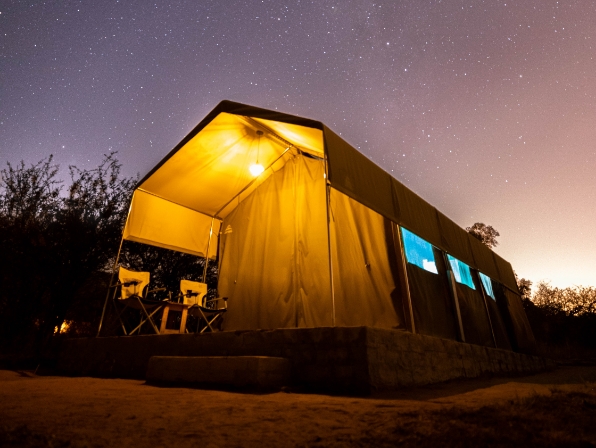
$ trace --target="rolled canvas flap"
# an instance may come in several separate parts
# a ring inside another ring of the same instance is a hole
[[[220,224],[220,220],[213,220],[213,232],[210,245],[209,238],[212,222],[211,217],[176,204],[140,190],[136,190],[134,194],[128,219],[123,234],[123,239],[204,257],[209,245],[209,258],[216,257],[217,241]]]

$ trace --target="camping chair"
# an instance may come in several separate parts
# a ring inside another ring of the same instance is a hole
[[[183,299],[183,303],[190,306],[188,313],[200,319],[197,323],[197,332],[199,332],[199,323],[201,318],[205,320],[206,324],[200,331],[201,334],[208,329],[214,333],[213,323],[219,318],[223,319],[223,315],[227,310],[227,298],[207,300],[207,284],[188,280],[181,280],[180,288]],[[221,300],[224,301],[224,308],[209,308],[209,305]]]
[[[147,292],[150,278],[150,272],[139,272],[133,271],[120,267],[118,275],[118,283],[111,286],[120,288],[120,296],[117,301],[122,307],[118,315],[121,324],[125,335],[131,335],[135,332],[140,330],[144,323],[149,322],[155,333],[159,334],[159,331],[153,320],[153,316],[163,307],[164,303],[163,301],[147,299],[147,294],[165,290],[165,288],[158,288]],[[122,314],[127,308],[131,308],[141,311],[141,316],[140,323],[128,332],[122,318]]]

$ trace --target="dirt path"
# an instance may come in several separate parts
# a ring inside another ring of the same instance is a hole
[[[561,390],[585,389],[588,382],[596,382],[596,367],[563,367],[553,372],[513,379],[491,379],[454,382],[365,398],[344,397],[290,393],[253,394],[180,388],[164,388],[147,385],[142,381],[132,380],[36,376],[29,372],[0,371],[0,424],[8,431],[27,424],[27,431],[70,443],[75,446],[214,446],[286,446],[343,445],[345,441],[361,441],[368,435],[390,431],[400,419],[414,419],[422,413],[450,408],[473,409],[537,395],[550,395],[555,387]]]

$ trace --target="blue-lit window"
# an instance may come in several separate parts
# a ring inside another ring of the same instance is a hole
[[[489,277],[482,273],[479,273],[481,281],[484,287],[485,293],[494,300],[496,300],[494,292],[492,286],[492,281]]]
[[[458,283],[463,284],[475,290],[475,286],[472,278],[470,269],[468,265],[455,258],[448,254],[447,253],[447,257],[451,266],[455,279]]]
[[[404,228],[401,228],[406,259],[408,262],[428,271],[433,273],[438,274],[435,261],[432,245],[423,239]]]

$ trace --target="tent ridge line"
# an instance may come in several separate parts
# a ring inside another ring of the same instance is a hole
[[[254,126],[262,128],[268,133],[280,141],[286,146],[293,147],[302,152],[307,152],[293,143],[285,139],[265,125],[253,119],[252,117],[244,115],[240,116]]]
[[[226,203],[215,213],[214,217],[217,217],[223,221],[222,219],[217,216],[230,204],[236,199],[244,192],[250,188],[256,181],[258,181],[261,175],[260,175],[255,178],[241,190],[235,195]],[[283,151],[274,161],[265,168],[264,172],[265,172],[281,159],[294,145],[291,145]]]
[[[221,221],[223,221],[223,219],[218,216],[217,217],[217,213],[213,215],[200,211],[182,204],[172,201],[154,193],[139,187],[134,190],[136,191],[140,191],[158,198],[176,205],[201,214],[208,217],[213,219],[217,219]]]

